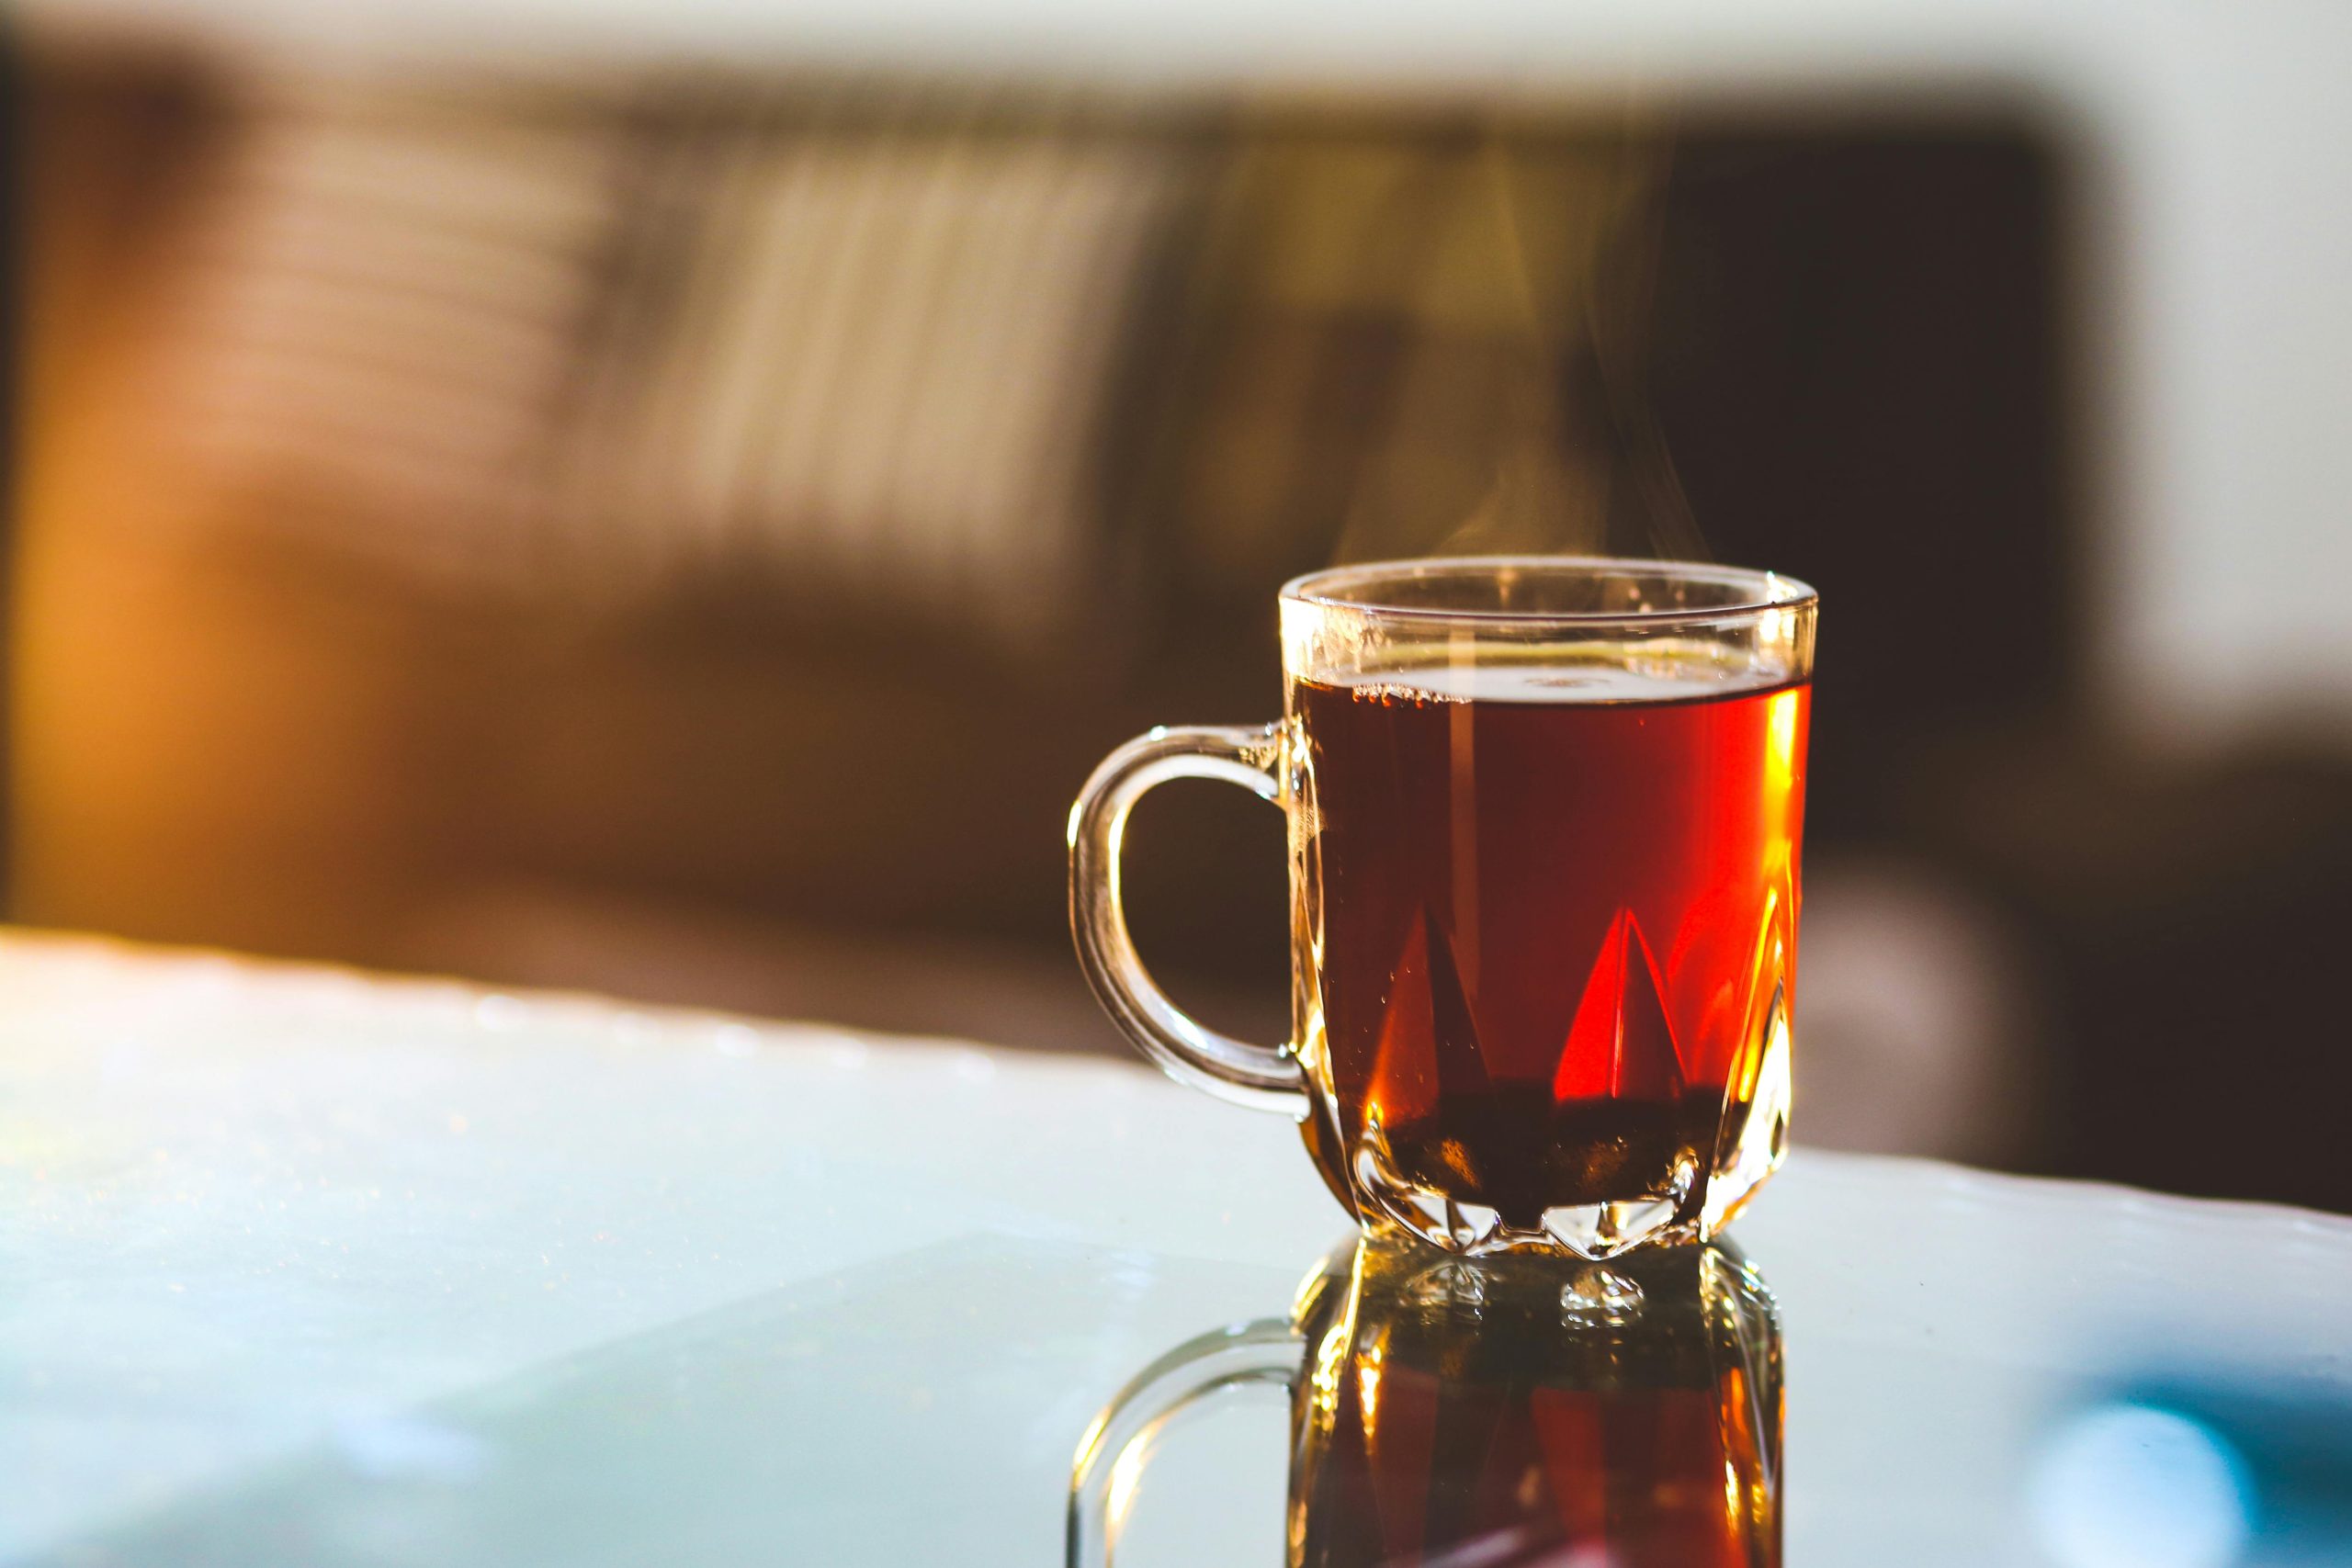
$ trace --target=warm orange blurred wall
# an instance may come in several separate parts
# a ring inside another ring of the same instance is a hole
[[[34,65],[31,299],[18,632],[16,904],[23,919],[273,951],[593,983],[785,1009],[876,1007],[809,977],[930,970],[1012,968],[1082,1010],[1058,966],[1058,817],[1076,779],[1119,736],[1171,714],[1272,701],[1268,594],[1283,575],[1344,555],[1604,535],[1611,455],[1566,450],[1539,369],[1592,328],[1588,300],[1656,167],[1655,149],[1546,121],[1504,132],[1455,110],[1270,112],[1024,90],[906,90],[854,81],[504,80],[462,73],[234,73],[189,61],[66,51]],[[1218,970],[1245,950],[1208,879],[1165,902],[1198,965]],[[1050,1034],[1093,1037],[1100,1024],[1056,999]]]

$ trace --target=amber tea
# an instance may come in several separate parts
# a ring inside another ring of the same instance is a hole
[[[1786,1008],[1795,920],[1809,691],[1803,683],[1721,694],[1630,674],[1501,668],[1349,685],[1299,682],[1293,702],[1308,756],[1315,832],[1300,846],[1321,894],[1317,994],[1337,1126],[1327,1157],[1351,1160],[1359,1187],[1411,1210],[1408,1219],[1508,1235],[1596,1226],[1611,1203],[1687,1205],[1746,1126],[1742,1086]]]

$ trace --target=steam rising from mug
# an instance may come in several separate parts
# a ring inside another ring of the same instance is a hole
[[[1668,450],[1652,398],[1653,320],[1669,152],[1663,138],[1634,134],[1607,148],[1549,146],[1490,127],[1455,177],[1427,196],[1432,231],[1412,294],[1424,331],[1404,351],[1388,400],[1384,437],[1368,444],[1332,558],[1337,562],[1425,556],[1553,553],[1711,560]],[[1461,421],[1484,413],[1492,428],[1463,430]],[[1477,495],[1464,511],[1460,497],[1466,488]]]

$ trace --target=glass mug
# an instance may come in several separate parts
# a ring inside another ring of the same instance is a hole
[[[1083,970],[1112,1019],[1172,1077],[1232,1100],[1294,1115],[1329,1189],[1363,1224],[1390,1223],[1452,1252],[1563,1251],[1597,1260],[1653,1241],[1706,1239],[1726,1224],[1781,1160],[1786,1139],[1805,751],[1817,598],[1806,585],[1771,573],[1697,564],[1569,558],[1470,558],[1347,567],[1295,580],[1280,594],[1286,717],[1273,726],[1158,728],[1113,752],[1088,781],[1070,815],[1071,919]],[[1143,968],[1123,915],[1119,852],[1131,807],[1153,784],[1183,776],[1227,779],[1283,807],[1289,820],[1295,1038],[1272,1048],[1225,1036],[1184,1013]]]
[[[1105,1568],[1156,1445],[1176,1418],[1224,1391],[1271,1384],[1290,1396],[1287,1568],[1394,1568],[1408,1562],[1496,1568],[1606,1564],[1611,1568],[1777,1568],[1781,1561],[1782,1352],[1777,1306],[1758,1273],[1729,1246],[1655,1249],[1604,1268],[1542,1258],[1454,1259],[1390,1232],[1337,1250],[1302,1287],[1291,1314],[1204,1335],[1168,1353],[1135,1378],[1093,1421],[1075,1457],[1066,1519],[1067,1568]],[[1610,1310],[1621,1290],[1633,1304]]]

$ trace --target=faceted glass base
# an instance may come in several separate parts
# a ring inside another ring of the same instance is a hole
[[[1685,1128],[1661,1155],[1654,1146],[1646,1162],[1625,1158],[1626,1141],[1595,1136],[1592,1148],[1564,1147],[1560,1155],[1597,1172],[1614,1168],[1621,1190],[1583,1202],[1553,1205],[1515,1217],[1464,1195],[1476,1168],[1476,1151],[1447,1144],[1402,1160],[1377,1112],[1371,1112],[1345,1160],[1348,1194],[1364,1221],[1390,1223],[1443,1250],[1471,1258],[1525,1252],[1566,1254],[1598,1262],[1651,1244],[1710,1240],[1743,1208],[1784,1156],[1790,1105],[1789,1037],[1783,981],[1775,985],[1722,1094],[1719,1113],[1702,1105],[1696,1126],[1679,1107],[1672,1120]],[[1609,1179],[1596,1176],[1594,1183],[1607,1192]]]
[[[1352,1166],[1353,1184],[1365,1217],[1387,1221],[1427,1243],[1469,1258],[1517,1253],[1565,1253],[1596,1262],[1648,1244],[1705,1239],[1702,1215],[1691,1191],[1544,1210],[1539,1226],[1515,1226],[1506,1223],[1493,1207],[1458,1201],[1431,1187],[1413,1182],[1398,1174],[1374,1134],[1359,1145]]]

